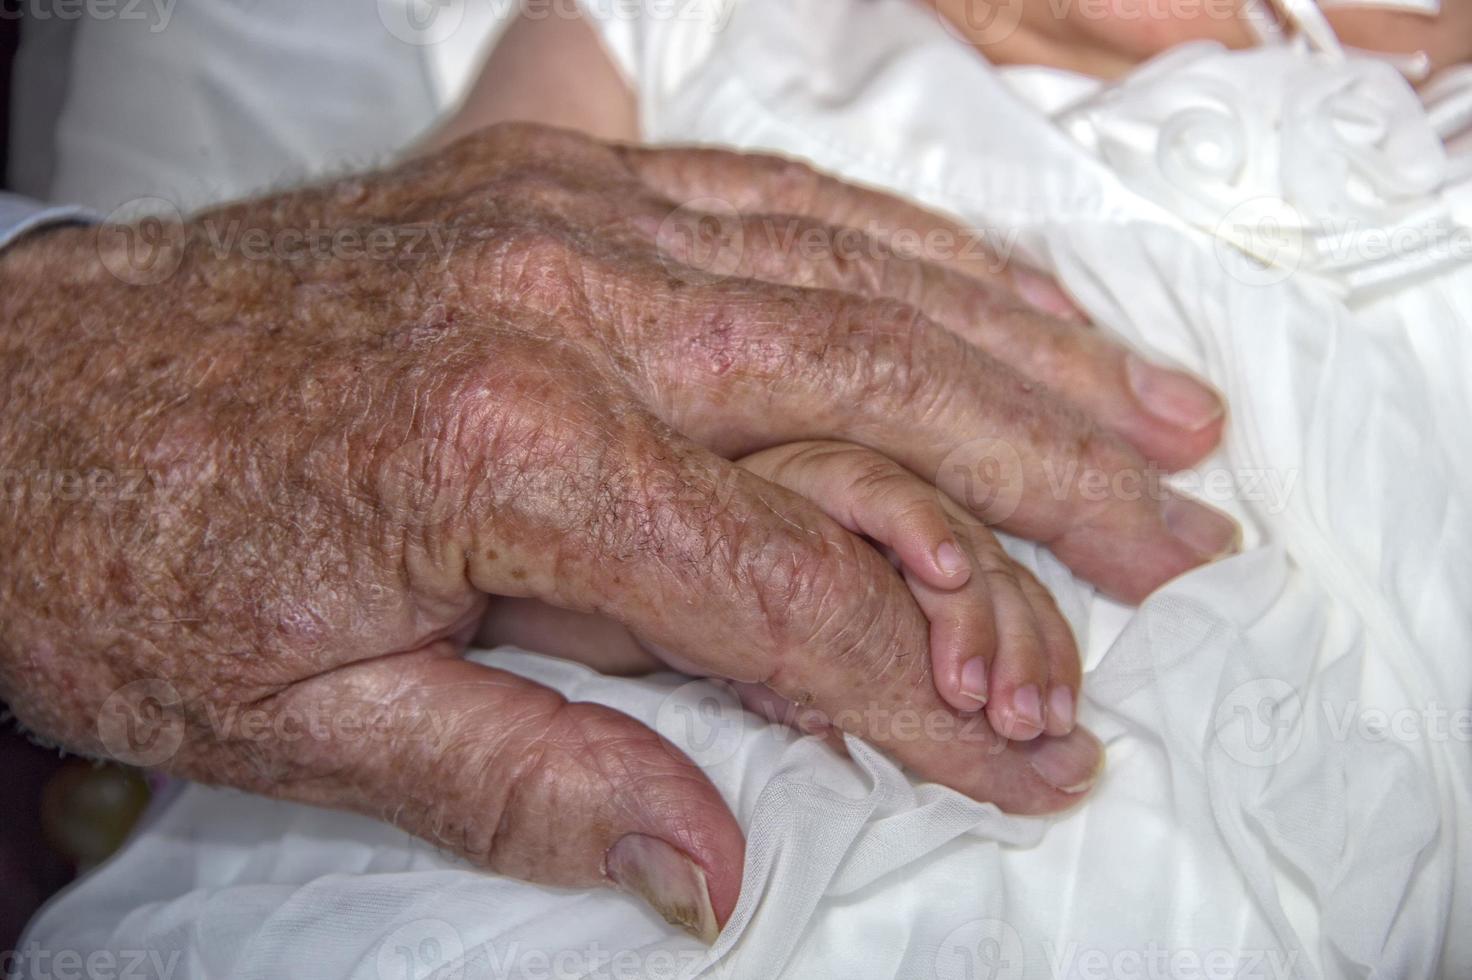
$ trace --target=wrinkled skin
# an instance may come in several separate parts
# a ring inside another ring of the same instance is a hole
[[[707,939],[735,906],[743,837],[720,797],[691,760],[629,717],[459,658],[495,594],[606,617],[687,664],[828,712],[901,707],[959,718],[931,682],[924,613],[883,555],[798,495],[726,460],[796,439],[837,438],[871,447],[968,503],[970,472],[955,452],[981,434],[1014,447],[1027,492],[1006,511],[975,516],[1047,543],[1077,571],[1129,600],[1230,547],[1234,529],[1216,514],[1180,498],[1090,499],[1070,482],[1049,493],[1044,466],[1079,475],[1193,461],[1220,437],[1220,404],[1182,377],[1135,364],[1097,331],[1024,305],[1010,293],[1021,273],[971,274],[894,254],[872,260],[797,258],[751,242],[728,276],[688,268],[658,237],[676,202],[716,192],[739,207],[798,213],[808,222],[938,222],[882,197],[849,189],[794,165],[709,151],[637,151],[533,126],[502,126],[395,169],[218,209],[162,230],[161,282],[131,283],[120,229],[63,228],[31,237],[0,256],[0,468],[10,475],[0,519],[0,692],[27,728],[78,751],[131,758],[131,743],[106,736],[127,684],[161,678],[178,697],[155,697],[153,722],[179,730],[178,750],[150,762],[183,777],[378,815],[499,872],[558,885],[622,884]],[[921,775],[1020,812],[1071,806],[1100,767],[1099,745],[1085,732],[1009,743],[975,715],[970,739],[905,738],[847,723]],[[260,229],[436,227],[445,246],[387,258],[295,253],[252,257],[211,239],[229,223]],[[326,715],[385,725],[392,739],[254,732],[224,723],[242,707],[276,718]],[[100,474],[84,493],[57,491],[56,474]],[[1077,391],[1077,406],[1049,389]]]

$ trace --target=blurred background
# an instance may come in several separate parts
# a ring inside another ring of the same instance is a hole
[[[146,781],[137,770],[62,756],[58,751],[34,743],[20,731],[2,701],[4,727],[0,734],[0,772],[4,784],[0,799],[0,953],[15,949],[26,922],[45,900],[81,872],[105,859],[121,844],[142,813],[151,795]]]

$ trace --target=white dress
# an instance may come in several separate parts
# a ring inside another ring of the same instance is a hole
[[[1472,975],[1472,459],[1472,212],[1468,160],[1442,145],[1469,117],[1465,87],[1415,92],[1384,64],[1280,45],[1231,54],[1208,44],[1175,50],[1111,86],[1056,70],[993,68],[913,0],[776,0],[654,4],[667,14],[634,20],[593,2],[608,48],[636,88],[647,139],[773,149],[952,213],[1051,270],[1097,321],[1137,346],[1209,377],[1231,403],[1225,445],[1183,483],[1245,522],[1245,552],[1172,582],[1136,610],[1104,600],[1034,546],[1011,544],[1056,593],[1086,652],[1083,721],[1108,743],[1109,770],[1087,805],[1056,819],[1014,818],[933,785],[913,785],[886,759],[854,742],[852,760],[747,717],[716,687],[675,677],[616,679],[509,649],[476,656],[649,721],[706,766],[750,836],[740,905],[714,949],[706,952],[625,896],[544,889],[479,873],[397,831],[363,818],[188,786],[119,856],[48,906],[26,937],[42,949],[153,950],[181,976],[447,977],[692,976],[751,978],[1431,977]],[[165,188],[205,182],[179,163],[154,158],[122,189],[84,151],[63,162],[58,190],[100,207],[134,193],[144,171]],[[222,197],[271,180],[264,163],[223,182]],[[307,138],[284,144],[306,171],[329,163]],[[69,118],[101,121],[107,114],[74,94]]]

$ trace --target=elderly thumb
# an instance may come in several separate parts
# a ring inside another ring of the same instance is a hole
[[[578,888],[610,885],[644,900],[667,920],[710,943],[733,911],[740,886],[745,841],[729,808],[698,766],[665,739],[635,719],[602,705],[568,701],[557,692],[511,673],[462,660],[447,643],[426,650],[353,664],[295,686],[280,696],[326,708],[347,701],[380,706],[380,737],[334,745],[316,760],[293,746],[291,763],[276,770],[294,775],[270,790],[277,795],[378,815],[489,870],[540,884]]]

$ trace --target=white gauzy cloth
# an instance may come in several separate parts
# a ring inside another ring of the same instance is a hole
[[[476,656],[652,723],[704,765],[733,807],[750,839],[740,906],[715,947],[704,952],[626,896],[559,892],[481,874],[392,829],[365,819],[198,787],[186,788],[119,856],[48,906],[26,937],[42,949],[152,951],[183,976],[366,978],[699,976],[749,978],[1431,977],[1472,975],[1472,528],[1468,512],[1472,297],[1465,161],[1441,147],[1467,119],[1465,89],[1413,91],[1381,62],[1318,55],[1287,45],[1231,54],[1210,46],[1180,48],[1113,86],[1042,68],[996,71],[911,0],[747,0],[730,4],[656,3],[643,21],[610,0],[599,11],[606,42],[635,87],[649,140],[711,142],[779,151],[950,212],[1055,273],[1096,320],[1140,348],[1210,377],[1232,405],[1223,450],[1182,480],[1247,524],[1247,551],[1174,581],[1134,611],[1099,598],[1039,548],[1010,544],[1058,596],[1087,654],[1083,720],[1109,744],[1109,770],[1087,805],[1054,819],[1013,818],[932,785],[913,785],[883,757],[851,741],[852,760],[744,716],[718,687],[671,678],[615,679],[509,649]],[[120,195],[102,168],[61,170],[94,207]]]

